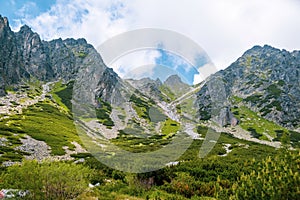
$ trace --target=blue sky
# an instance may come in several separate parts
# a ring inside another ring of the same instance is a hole
[[[125,78],[141,79],[142,78],[149,77],[154,80],[159,79],[163,82],[170,76],[176,74],[181,78],[183,82],[193,85],[195,80],[194,79],[195,75],[199,73],[196,66],[195,66],[189,62],[184,58],[172,52],[167,51],[158,47],[157,49],[145,50],[138,50],[130,53],[120,58],[111,65],[115,70],[118,74]],[[203,55],[202,61],[198,67],[203,65],[210,61],[204,61],[205,59]]]
[[[126,78],[140,79],[142,78],[149,77],[154,80],[159,79],[163,82],[170,76],[175,74],[179,76],[183,82],[192,85],[194,84],[194,76],[199,73],[196,66],[194,66],[185,59],[173,53],[158,48],[158,49],[149,50],[144,52],[134,52],[126,58],[130,60],[138,56],[142,57],[147,56],[154,58],[154,59],[147,63],[143,64],[140,62],[122,62],[122,57],[120,62],[115,64],[116,66],[116,71],[118,72]],[[151,56],[151,52],[153,53]]]
[[[183,58],[177,55],[167,51],[161,50],[163,49],[157,49],[160,54],[160,56],[155,59],[155,63],[159,66],[159,65],[168,66],[176,72],[182,79],[184,81],[191,85],[194,83],[194,78],[195,74],[199,74],[197,68],[188,62]],[[155,68],[155,74],[160,74],[161,70],[160,68]],[[167,77],[163,78],[165,79],[161,78],[162,80],[163,82]],[[205,64],[207,63],[203,63],[201,66]]]
[[[2,16],[7,16],[10,20],[10,24],[13,26],[18,26],[17,21],[21,20],[24,18],[33,18],[39,15],[44,12],[48,11],[56,2],[55,0],[41,0],[37,1],[25,0],[2,0],[0,3],[0,12]]]
[[[106,40],[118,34],[131,30],[142,28],[156,28],[172,30],[188,37],[197,43],[203,48],[218,69],[226,68],[247,50],[255,45],[263,45],[268,44],[275,47],[292,51],[300,48],[300,0],[294,0],[216,0],[212,1],[204,0],[188,0],[182,1],[164,0],[53,0],[0,0],[0,14],[9,18],[13,30],[17,31],[21,25],[26,24],[39,33],[42,39],[47,40],[59,38],[84,38],[96,48]],[[127,59],[126,68],[138,63],[152,63],[171,65],[187,77],[191,83],[194,70],[187,72],[183,70],[190,67],[183,65],[175,66],[178,62],[178,58],[161,52],[156,52],[134,59]],[[114,66],[114,70],[118,71],[118,66]]]

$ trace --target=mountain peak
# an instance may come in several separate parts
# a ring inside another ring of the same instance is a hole
[[[164,84],[169,85],[181,84],[185,84],[180,77],[176,74],[170,76],[165,80]]]
[[[9,27],[9,23],[7,17],[2,17],[0,14],[0,28],[2,26]]]
[[[238,97],[242,99],[245,106],[249,107],[252,111],[257,112],[261,116],[280,125],[291,128],[297,127],[299,124],[299,110],[300,106],[299,102],[300,96],[299,84],[300,68],[300,55],[299,51],[290,52],[272,47],[268,45],[256,46],[245,52],[245,54],[223,71],[218,72],[218,76],[214,76],[214,78],[222,78],[228,99]],[[205,108],[208,108],[207,104],[200,104],[206,100],[205,97],[207,90],[205,87],[199,94],[199,106],[202,110],[198,113],[205,113]],[[203,119],[207,116],[203,114]],[[213,78],[210,82],[214,82]]]
[[[1,35],[3,31],[6,32],[6,31],[11,32],[11,28],[10,30],[8,19],[6,17],[2,17],[0,14],[0,33]]]
[[[31,28],[27,25],[23,25],[23,27],[22,25],[18,33],[22,34],[20,35],[25,35],[29,34],[30,35],[34,34],[34,33]]]
[[[282,50],[273,47],[269,45],[259,46],[261,45],[256,45],[254,46],[250,49],[246,51],[243,55],[243,56],[247,56],[259,54],[272,53],[277,53],[281,51]]]
[[[127,79],[127,81],[134,85],[138,84],[139,86],[143,86],[151,84],[152,85],[156,85],[158,86],[162,84],[161,80],[158,77],[156,80],[152,79],[149,77],[145,77],[137,80],[135,79]]]
[[[25,24],[26,25],[21,26],[20,31],[32,31],[30,27],[29,26]]]
[[[87,39],[81,38],[77,39],[77,40],[73,38],[68,38],[64,40],[65,43],[70,45],[74,45],[79,44],[80,45],[84,45],[88,44],[86,40]]]
[[[2,48],[0,48],[0,70],[2,73],[0,76],[0,96],[5,94],[5,87],[15,84],[19,84],[21,80],[27,81],[30,78],[34,78],[40,81],[48,81],[61,80],[64,82],[69,82],[70,80],[74,80],[79,70],[84,66],[84,68],[90,67],[90,73],[95,68],[100,71],[97,77],[102,77],[106,67],[96,49],[87,43],[85,39],[68,39],[66,40],[58,39],[51,42],[41,40],[39,35],[35,32],[27,25],[23,25],[18,32],[14,32],[9,28],[7,19],[0,17],[0,43]],[[115,78],[116,74],[106,72],[108,78]]]
[[[182,95],[188,91],[189,91],[190,87],[189,85],[182,81],[182,79],[176,74],[169,76],[164,83],[164,85],[168,87],[172,92],[178,96],[178,97]]]

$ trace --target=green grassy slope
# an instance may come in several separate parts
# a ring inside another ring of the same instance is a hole
[[[44,141],[51,147],[53,155],[61,155],[65,154],[65,153],[62,147],[67,145],[71,150],[75,147],[70,143],[74,141],[80,143],[80,141],[71,117],[65,113],[62,112],[52,104],[46,103],[38,103],[38,104],[31,106],[24,110],[22,115],[16,115],[7,119],[1,121],[0,124],[2,128],[1,129],[0,135],[10,135],[14,133],[15,138],[22,137],[22,135],[26,134],[38,140]],[[12,139],[8,138],[10,141]]]

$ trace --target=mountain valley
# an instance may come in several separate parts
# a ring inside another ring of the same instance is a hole
[[[97,50],[84,39],[73,39],[44,41],[26,25],[17,32],[12,32],[7,18],[0,16],[0,162],[4,178],[8,169],[28,160],[73,163],[93,169],[95,174],[87,180],[92,183],[100,183],[99,187],[80,193],[83,200],[98,196],[102,199],[228,199],[251,199],[255,195],[267,199],[295,199],[300,198],[300,161],[300,51],[289,52],[268,46],[255,46],[246,52],[227,68],[212,75],[198,85],[189,85],[183,82],[179,76],[173,74],[164,81],[145,78],[139,80],[123,79],[110,68],[106,66]],[[4,180],[0,185],[4,187],[18,187]],[[254,184],[263,184],[262,188],[256,189]],[[271,181],[278,178],[282,181],[275,184]],[[152,155],[146,159],[143,155]],[[262,177],[256,180],[251,177]],[[116,167],[109,166],[118,163]],[[216,83],[223,83],[219,87]]]

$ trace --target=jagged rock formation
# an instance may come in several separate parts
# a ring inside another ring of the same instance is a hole
[[[292,128],[296,128],[300,123],[300,51],[289,52],[285,50],[280,50],[266,45],[262,47],[256,46],[246,52],[235,62],[226,69],[218,72],[209,78],[208,83],[212,83],[218,78],[223,80],[225,90],[228,102],[223,103],[229,106],[234,106],[231,100],[235,98],[241,99],[239,103],[248,107],[263,117],[286,127]],[[211,108],[210,93],[214,93],[217,91],[209,91],[207,86],[204,86],[198,94],[199,116],[202,119],[210,119]]]
[[[29,75],[24,68],[17,67],[21,65],[19,57],[21,57],[19,54],[17,42],[14,33],[11,31],[7,18],[2,18],[0,15],[0,95],[4,96],[5,92],[5,85],[10,84],[17,83],[21,79],[26,77],[28,79]]]
[[[85,39],[68,39],[64,40],[60,39],[53,40],[49,42],[41,40],[38,34],[33,32],[29,27],[25,25],[21,27],[20,31],[16,33],[11,30],[7,18],[0,17],[0,95],[5,95],[5,87],[11,85],[18,84],[33,79],[41,81],[50,81],[61,80],[64,82],[68,82],[77,78],[83,78],[81,77],[77,77],[80,70],[98,70],[96,75],[94,71],[85,72],[95,77],[89,77],[89,80],[81,80],[81,84],[91,84],[92,81],[96,84],[93,88],[98,96],[106,100],[110,98],[114,86],[120,79],[117,74],[105,66],[99,53],[95,50],[93,46],[87,43]],[[85,83],[84,81],[89,81]]]

